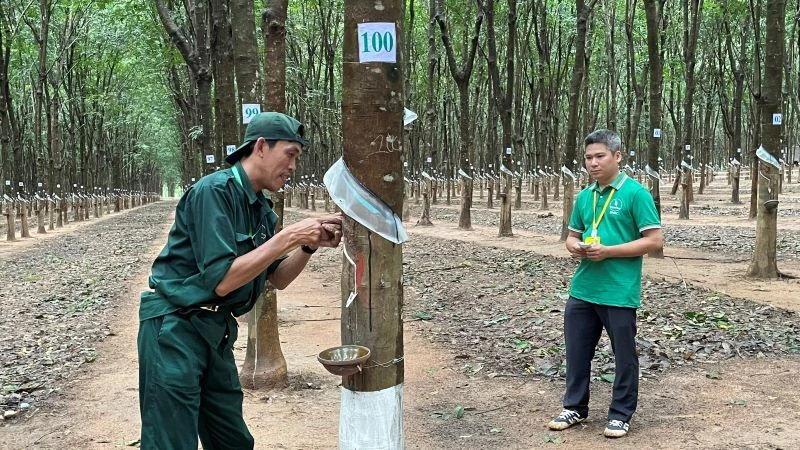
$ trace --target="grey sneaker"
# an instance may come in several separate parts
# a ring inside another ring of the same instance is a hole
[[[548,423],[548,428],[551,430],[558,430],[556,431],[564,430],[587,419],[585,417],[581,417],[577,411],[566,409],[564,409],[561,413]]]
[[[617,438],[625,436],[628,432],[629,428],[629,423],[618,420],[609,420],[606,427],[604,431],[604,436],[610,438]]]

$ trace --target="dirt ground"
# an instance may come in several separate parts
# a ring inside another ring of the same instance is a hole
[[[722,449],[735,448],[782,449],[800,448],[800,380],[799,356],[733,358],[672,369],[641,381],[639,405],[629,436],[612,442],[602,436],[611,385],[593,381],[590,420],[565,432],[548,432],[546,424],[559,410],[563,379],[532,376],[499,376],[482,372],[467,374],[460,370],[459,349],[432,342],[420,322],[408,318],[405,329],[405,435],[408,449],[518,449],[554,447],[575,448],[685,448]],[[288,289],[279,293],[281,343],[289,367],[290,387],[272,392],[246,392],[244,410],[258,449],[325,449],[338,447],[339,378],[328,374],[315,358],[318,351],[339,344],[340,266],[320,263],[338,257],[334,250],[323,249],[314,264]],[[110,323],[114,334],[96,346],[97,363],[83,367],[63,390],[55,408],[40,411],[18,423],[0,425],[0,449],[103,449],[122,448],[135,442],[139,434],[136,347],[138,292],[145,286],[149,263],[142,264]],[[748,260],[688,248],[666,247],[664,259],[645,259],[645,274],[650,279],[669,279],[790,310],[800,312],[800,284],[798,280],[760,281],[745,278]],[[510,248],[561,257],[566,255],[556,235],[516,230],[514,238],[498,238],[496,227],[478,226],[471,232],[458,231],[454,222],[435,222],[435,227],[416,227],[416,216],[406,223],[412,242],[416,236],[465,241],[476,246]],[[754,229],[754,222],[745,219],[705,215],[692,218],[691,225],[709,227],[723,225]],[[781,259],[780,267],[783,272],[800,277],[800,259]],[[717,191],[697,200],[724,205],[724,181],[718,181]],[[791,233],[798,229],[796,218],[779,219],[779,228]],[[785,194],[786,204],[800,210],[798,188]],[[242,323],[236,350],[239,358],[244,355],[246,324]],[[163,237],[140,260],[151,261],[164,243]],[[682,226],[672,213],[664,213],[665,226]],[[0,258],[19,250],[0,245]],[[456,419],[452,413],[457,406],[465,407],[464,417]],[[418,293],[406,289],[406,304],[413,302]],[[665,212],[675,203],[674,198],[664,197]],[[558,217],[558,202],[551,202],[551,212]],[[162,227],[164,238],[170,224],[166,217]],[[80,224],[63,233],[79,232]]]

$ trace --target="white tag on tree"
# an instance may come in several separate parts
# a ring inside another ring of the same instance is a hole
[[[215,158],[213,154],[208,154],[210,155],[206,155],[206,163],[207,163],[211,164],[215,162]]]
[[[261,104],[242,104],[242,118],[244,124],[249,124],[253,117],[261,113]]]
[[[773,116],[773,125],[782,125],[782,113],[774,113]]]
[[[418,119],[418,114],[406,108],[404,108],[403,122],[404,126],[406,126]]]
[[[653,137],[656,138],[660,138],[661,136],[661,129],[659,128],[654,128],[653,131]]]
[[[24,184],[21,180],[18,184],[19,187],[23,187],[24,185]]]
[[[234,145],[227,145],[226,148],[226,155],[230,155],[235,152],[236,148],[236,146]]]
[[[358,24],[359,63],[378,62],[396,63],[396,44],[397,44],[395,23],[391,22],[375,22],[371,23],[362,23]]]
[[[6,186],[10,186],[11,185],[11,181],[10,180],[6,180],[5,183]]]

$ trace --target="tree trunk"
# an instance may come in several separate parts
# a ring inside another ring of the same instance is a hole
[[[339,448],[344,449],[367,448],[404,448],[402,400],[404,375],[403,348],[403,324],[402,247],[386,240],[346,216],[343,226],[343,244],[356,265],[344,264],[342,275],[342,343],[363,345],[371,350],[370,358],[360,372],[342,379],[340,425]],[[369,2],[345,0],[345,25],[344,29],[342,127],[344,160],[355,178],[384,202],[396,214],[402,211],[403,193],[402,151],[375,152],[370,145],[378,135],[402,143],[403,89],[403,2],[399,0],[383,0],[380,10]],[[397,56],[395,61],[359,63],[359,50],[362,37],[357,34],[358,24],[365,22],[395,23]],[[345,307],[351,291],[358,296],[349,307]],[[370,421],[369,426],[354,426],[368,417]]]
[[[585,68],[585,62],[586,36],[589,18],[595,1],[594,0],[586,7],[583,0],[576,0],[576,11],[577,15],[576,24],[577,29],[575,59],[569,91],[569,101],[568,120],[565,147],[565,162],[577,160],[577,151],[578,111],[581,101],[580,97]],[[562,179],[564,192],[562,206],[563,213],[560,240],[565,241],[569,233],[568,227],[574,204],[574,179],[566,175]]]
[[[661,108],[662,97],[663,63],[663,51],[659,43],[659,34],[661,26],[663,4],[661,0],[645,0],[647,35],[649,75],[650,86],[649,99],[649,115],[650,129],[648,141],[648,162],[650,177],[651,192],[657,212],[661,217],[659,166],[659,143],[660,137],[656,137],[655,130],[661,128],[662,115]],[[648,254],[652,257],[663,257],[663,248]]]
[[[214,162],[210,164],[214,169],[221,167],[226,154],[225,149],[227,145],[239,145],[239,127],[237,123],[238,117],[236,105],[236,96],[234,92],[234,72],[230,69],[234,66],[233,43],[231,20],[231,13],[228,0],[213,0],[210,2],[211,8],[211,50],[214,84],[215,138],[211,153],[214,157]],[[252,19],[246,23],[253,23]]]
[[[170,12],[164,5],[162,0],[155,0],[159,17],[168,35],[181,54],[190,71],[196,87],[194,98],[193,118],[190,131],[197,154],[189,155],[194,161],[205,161],[205,155],[213,154],[212,145],[213,141],[211,97],[212,73],[208,51],[207,32],[208,13],[207,4],[204,0],[188,0],[184,3],[191,25],[192,35],[188,36],[180,29],[172,19]],[[210,173],[213,167],[208,164],[203,163],[204,173]]]
[[[230,0],[232,23],[236,24],[236,31],[233,35],[233,52],[236,82],[238,92],[239,104],[262,104],[262,91],[259,76],[259,67],[258,46],[255,25],[253,0]],[[239,132],[234,142],[240,142],[244,135],[246,127],[240,116],[241,112],[237,110]]]
[[[479,13],[476,19],[469,49],[463,49],[463,58],[461,67],[457,65],[447,26],[442,13],[435,16],[440,27],[442,43],[445,48],[450,72],[458,88],[459,98],[459,126],[460,138],[459,167],[460,171],[458,178],[462,184],[459,223],[458,228],[464,230],[472,230],[471,221],[471,212],[474,174],[473,170],[474,153],[473,126],[470,114],[469,89],[469,83],[472,73],[483,16]]]
[[[506,83],[505,88],[501,88],[500,69],[499,70],[495,22],[495,0],[483,0],[480,4],[486,20],[487,44],[488,49],[487,62],[491,81],[493,102],[502,124],[502,155],[500,160],[509,170],[513,170],[511,149],[513,144],[512,139],[512,105],[514,90],[515,49],[517,26],[516,0],[507,0],[508,7],[507,11],[508,17],[507,42],[505,60],[506,66],[505,71]],[[499,236],[513,237],[511,225],[511,204],[508,198],[511,189],[512,181],[511,176],[498,170],[502,181],[502,193],[506,194],[506,201],[501,201]]]
[[[287,366],[280,344],[277,314],[277,297],[275,288],[268,284],[265,290],[248,316],[248,344],[245,357],[245,362],[240,373],[240,380],[248,380],[248,384],[251,388],[264,390],[283,385],[287,382]],[[288,4],[288,0],[269,0],[262,15],[262,31],[265,47],[265,93],[264,104],[268,111],[284,112],[286,108],[285,78],[285,63],[286,59],[285,42],[285,26]],[[284,192],[272,194],[275,211],[279,218],[278,228],[282,228],[284,215]]]
[[[752,260],[747,272],[749,276],[760,278],[777,278],[780,274],[777,268],[776,254],[778,200],[778,192],[780,180],[780,164],[773,166],[770,162],[779,160],[781,144],[781,126],[773,125],[773,113],[783,112],[782,92],[783,68],[785,57],[785,0],[770,0],[767,5],[767,22],[765,55],[761,94],[759,98],[760,108],[761,145],[769,155],[760,160],[757,170],[758,188],[756,238]]]

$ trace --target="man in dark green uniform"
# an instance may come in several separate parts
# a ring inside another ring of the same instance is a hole
[[[142,423],[141,448],[149,450],[196,449],[198,434],[204,450],[254,449],[254,442],[242,417],[242,393],[232,349],[237,336],[236,317],[249,311],[264,288],[267,278],[277,289],[283,289],[296,278],[318,247],[337,247],[341,238],[341,217],[337,215],[306,219],[275,233],[276,215],[261,190],[278,191],[295,170],[296,162],[307,142],[303,136],[303,124],[281,113],[267,112],[253,118],[247,128],[244,144],[225,159],[233,167],[203,177],[183,195],[178,205],[166,245],[153,264],[149,284],[151,290],[141,293],[140,328],[138,337],[140,405]]]

